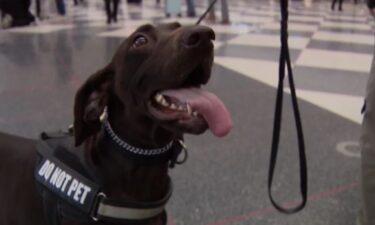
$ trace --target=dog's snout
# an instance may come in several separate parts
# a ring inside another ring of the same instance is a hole
[[[211,28],[202,26],[196,26],[191,29],[187,30],[184,34],[182,38],[183,38],[183,43],[185,47],[190,48],[197,47],[201,45],[202,43],[206,43],[210,41],[215,39],[215,34],[213,30]]]

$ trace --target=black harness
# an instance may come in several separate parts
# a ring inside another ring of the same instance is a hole
[[[82,147],[75,147],[73,137],[70,133],[59,132],[57,133],[42,133],[41,137],[37,144],[38,158],[38,162],[35,171],[35,178],[37,182],[38,189],[43,199],[44,211],[48,225],[60,225],[62,221],[91,222],[99,221],[113,223],[126,223],[133,224],[144,223],[162,215],[166,221],[166,214],[164,208],[172,193],[172,183],[169,178],[169,187],[167,192],[163,198],[158,201],[152,202],[136,202],[114,199],[107,197],[101,190],[100,182],[85,161],[83,156],[84,152]],[[182,142],[178,141],[174,141],[170,150],[164,154],[158,156],[169,160],[171,169],[176,163],[181,164],[177,159],[182,150],[186,150]],[[111,147],[117,148],[116,142]]]

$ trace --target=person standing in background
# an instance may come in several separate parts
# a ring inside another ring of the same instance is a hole
[[[335,10],[335,6],[337,2],[338,1],[339,2],[339,6],[338,10],[341,11],[342,11],[342,8],[343,0],[333,0],[332,2],[331,9],[333,12]]]
[[[105,8],[107,16],[107,24],[111,24],[113,22],[117,22],[118,9],[119,1],[121,0],[105,0]]]
[[[367,4],[371,15],[374,17],[374,21],[375,19],[375,0],[368,0]],[[375,58],[375,55],[374,56]]]
[[[1,2],[0,0],[0,5],[2,13],[2,22],[1,27],[5,29],[7,28],[21,26],[25,26],[29,25],[35,21],[35,19],[34,15],[30,12],[31,0],[2,0]]]
[[[40,0],[35,0],[35,9],[36,17],[40,19],[41,19],[41,4]]]
[[[227,0],[221,0],[221,9],[222,19],[221,23],[224,24],[230,24],[229,11]],[[209,13],[208,18],[208,20],[213,22],[216,21],[215,8],[215,4],[212,9]],[[208,3],[211,4],[211,2],[214,0],[208,0]]]
[[[187,8],[187,16],[190,17],[194,17],[196,16],[195,7],[194,0],[186,0]]]
[[[60,15],[65,16],[66,14],[65,5],[64,0],[56,0],[56,3],[57,11],[59,14]]]

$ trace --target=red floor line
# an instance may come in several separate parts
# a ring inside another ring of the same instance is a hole
[[[167,225],[175,225],[175,223],[173,217],[169,216],[168,215],[168,220]]]
[[[275,209],[271,207],[266,207],[268,208],[259,209],[242,215],[230,216],[224,218],[219,220],[210,222],[205,225],[225,225],[230,224],[236,222],[241,222],[252,219],[253,218],[264,215],[268,213],[276,211]],[[335,196],[343,192],[349,191],[359,186],[359,182],[354,182],[349,184],[340,186],[321,192],[310,195],[308,198],[309,201],[317,201],[324,198],[331,197]],[[284,204],[283,205],[288,207],[293,206],[299,203],[299,201],[295,200],[291,201],[289,201]]]

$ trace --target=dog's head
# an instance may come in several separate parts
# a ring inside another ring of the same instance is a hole
[[[157,26],[147,25],[141,26],[122,43],[110,64],[90,77],[80,89],[76,95],[74,113],[75,119],[74,124],[76,144],[80,144],[85,139],[100,129],[99,117],[107,105],[111,117],[111,107],[120,107],[124,109],[124,115],[130,119],[142,117],[173,133],[188,133],[199,134],[209,128],[218,136],[223,136],[229,131],[231,124],[228,112],[222,102],[214,95],[201,89],[201,86],[207,83],[210,77],[213,60],[213,41],[215,37],[214,31],[208,27],[198,26],[182,26],[176,23]]]

